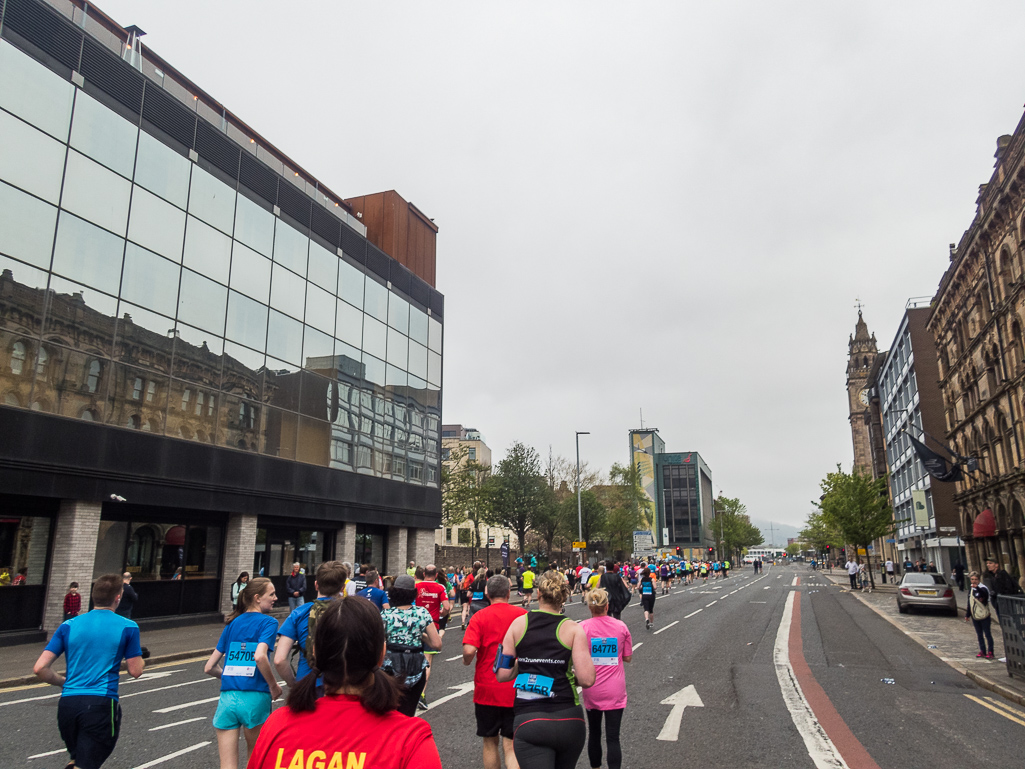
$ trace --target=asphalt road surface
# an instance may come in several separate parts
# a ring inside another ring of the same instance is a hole
[[[702,582],[657,599],[655,629],[646,631],[637,598],[622,614],[633,634],[634,660],[627,668],[629,702],[623,722],[624,767],[695,766],[706,768],[752,766],[879,768],[1021,766],[1025,731],[1025,711],[976,686],[855,599],[802,566],[767,568],[761,575],[737,571],[726,580]],[[219,682],[202,674],[202,660],[150,667],[141,680],[121,683],[123,722],[119,745],[105,766],[114,769],[218,767],[216,740],[210,721],[216,705]],[[422,716],[431,723],[444,767],[467,769],[481,766],[480,740],[476,737],[472,701],[472,669],[461,665],[461,631],[457,627],[445,634],[443,651],[437,655],[427,693],[432,705]],[[57,691],[51,687],[37,686],[0,691],[0,721],[5,735],[0,745],[0,768],[60,769],[68,762],[56,726]],[[578,603],[566,607],[570,618],[586,619],[586,609]],[[585,749],[577,767],[588,767]]]

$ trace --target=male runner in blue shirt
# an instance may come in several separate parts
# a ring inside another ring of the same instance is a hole
[[[135,622],[115,613],[122,596],[123,580],[120,575],[108,574],[97,578],[92,589],[93,610],[68,620],[59,626],[35,664],[34,673],[43,681],[63,688],[57,712],[59,731],[71,758],[70,766],[80,769],[98,769],[110,755],[118,740],[122,712],[118,701],[119,670],[122,659],[126,660],[129,674],[138,679],[144,670],[139,628]],[[66,658],[66,674],[62,676],[52,670],[52,665],[62,653]]]

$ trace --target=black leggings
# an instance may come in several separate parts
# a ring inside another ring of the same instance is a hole
[[[520,767],[532,769],[573,769],[584,747],[586,734],[582,709],[578,706],[562,710],[550,712],[533,711],[516,715],[514,722],[514,751]]]
[[[416,715],[418,703],[421,695],[426,685],[426,669],[423,675],[411,686],[401,688],[401,695],[397,710],[404,715],[411,717]]]
[[[587,709],[588,730],[587,751],[591,767],[600,767],[602,763],[602,717],[605,716],[606,728],[606,741],[608,752],[608,769],[620,769],[622,761],[622,755],[620,743],[620,730],[624,709],[608,710]]]

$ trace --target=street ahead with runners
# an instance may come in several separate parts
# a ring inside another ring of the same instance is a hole
[[[979,685],[901,628],[902,616],[887,617],[855,593],[803,565],[768,567],[759,575],[746,568],[726,578],[673,589],[657,599],[656,625],[648,631],[636,595],[621,616],[633,635],[633,661],[626,671],[628,698],[621,733],[624,767],[669,766],[908,767],[1020,766],[1025,734],[1025,707]],[[120,740],[106,767],[136,769],[218,766],[218,751],[211,719],[218,700],[218,681],[203,674],[204,657],[151,665],[137,681],[123,674],[120,688],[123,713]],[[462,665],[461,632],[457,624],[446,633],[442,652],[435,656],[430,682],[430,707],[418,715],[430,724],[444,767],[480,767],[482,742],[476,737],[472,696],[473,668]],[[56,727],[57,688],[31,685],[0,690],[0,718],[5,727],[0,767],[63,768],[68,760]],[[953,618],[935,618],[953,637],[966,630],[963,622]],[[584,621],[590,614],[578,600],[566,606],[568,617]],[[1009,681],[1000,661],[985,662],[994,680]],[[194,632],[209,647],[217,635],[202,626]],[[31,672],[27,670],[4,668],[5,675]],[[920,626],[913,636],[937,632]],[[585,750],[576,766],[588,767]]]

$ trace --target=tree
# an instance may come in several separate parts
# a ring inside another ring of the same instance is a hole
[[[836,472],[830,473],[820,484],[823,494],[819,502],[815,503],[821,512],[823,522],[840,533],[845,542],[866,550],[875,539],[891,534],[894,530],[893,514],[887,499],[887,482],[885,477],[873,480],[871,476],[857,468],[851,474],[845,473],[838,464]],[[870,582],[874,589],[874,580],[870,560],[867,566]]]
[[[527,544],[527,531],[531,529],[545,505],[549,491],[541,471],[540,460],[536,450],[517,441],[510,449],[493,476],[493,490],[492,503],[486,522],[514,530],[522,549]]]
[[[809,514],[804,528],[799,533],[800,538],[818,553],[820,557],[825,558],[827,551],[827,547],[837,548],[843,544],[843,537],[834,527],[826,523],[820,510],[816,509]]]
[[[625,466],[614,463],[610,471],[610,483],[603,488],[599,497],[607,509],[605,529],[610,550],[614,552],[621,550],[628,553],[632,550],[633,532],[644,524],[643,511],[647,497],[640,484],[640,474],[637,468],[629,465]]]
[[[754,547],[763,543],[764,538],[759,528],[752,524],[745,505],[736,498],[728,498],[721,495],[714,501],[714,517],[710,527],[718,549],[724,557],[735,559],[735,554],[741,553],[744,549]]]
[[[494,487],[491,467],[476,461],[466,459],[468,452],[465,446],[456,449],[450,454],[449,465],[443,469],[442,481],[443,497],[443,515],[446,525],[453,526],[468,520],[474,524],[471,534],[471,545],[474,549],[480,546],[480,527],[489,519],[494,500]]]
[[[798,555],[802,552],[803,548],[803,543],[797,542],[793,542],[795,543],[788,544],[786,548],[786,552],[789,556],[793,557]]]
[[[594,490],[586,490],[581,492],[580,499],[579,516],[578,512],[578,501],[576,496],[568,497],[561,503],[562,516],[568,527],[574,532],[578,532],[589,547],[592,542],[600,538],[605,533],[607,520],[607,511]]]

